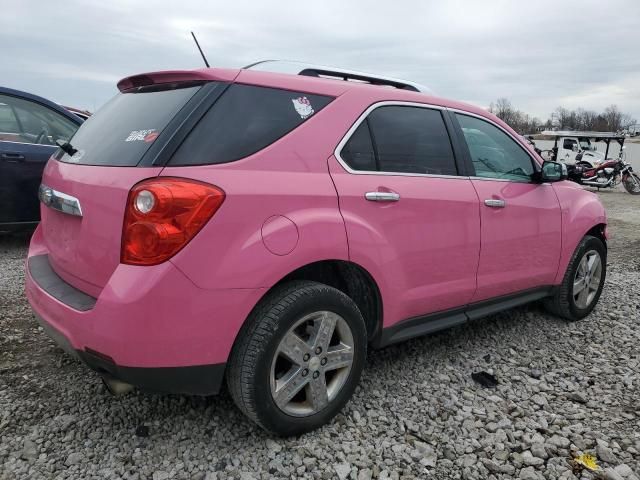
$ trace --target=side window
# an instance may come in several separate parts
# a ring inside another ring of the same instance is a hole
[[[354,170],[371,171],[377,170],[373,146],[369,130],[368,121],[365,119],[359,126],[342,149],[340,153],[341,158],[347,163],[350,168]]]
[[[534,170],[532,159],[521,146],[503,131],[490,123],[480,119],[460,114],[455,114],[465,137],[477,177],[504,179],[519,181],[530,181]]]
[[[572,150],[574,146],[578,145],[577,144],[576,140],[572,139],[564,139],[563,144],[563,149]]]
[[[16,134],[20,133],[19,125],[18,124],[15,113],[11,106],[4,102],[4,97],[0,95],[0,135],[5,134]]]
[[[416,173],[425,174],[456,175],[457,171],[450,140],[440,111],[426,108],[405,106],[384,106],[376,109],[369,115],[368,119],[378,157],[379,170],[386,172]]]
[[[76,124],[58,113],[38,103],[7,95],[0,95],[0,131],[16,134],[12,141],[24,143],[31,143],[47,145],[55,145],[56,140],[68,141],[78,128]],[[7,110],[12,112],[15,124],[13,131],[5,129],[5,120],[7,116]]]

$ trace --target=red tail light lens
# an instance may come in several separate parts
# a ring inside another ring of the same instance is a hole
[[[192,180],[168,177],[146,180],[133,187],[129,193],[124,222],[121,255],[121,262],[125,264],[138,265],[153,265],[161,263],[173,256],[189,242],[214,214],[224,201],[225,195],[223,191],[215,186]]]

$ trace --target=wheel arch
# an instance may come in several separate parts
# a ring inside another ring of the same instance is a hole
[[[364,319],[369,341],[379,333],[383,323],[383,312],[382,299],[379,287],[371,274],[363,267],[351,261],[346,260],[328,259],[312,262],[298,267],[285,275],[268,288],[251,311],[255,310],[272,291],[285,283],[298,280],[314,281],[336,288],[351,298],[357,305]]]
[[[585,235],[592,235],[602,240],[606,244],[606,235],[607,218],[605,208],[595,193],[587,191],[570,182],[561,182],[554,186],[560,205],[562,213],[562,244],[559,265],[555,279],[554,284],[560,284],[575,250]]]
[[[599,223],[588,230],[583,237],[589,235],[597,238],[602,241],[606,249],[608,248],[607,243],[607,223]]]

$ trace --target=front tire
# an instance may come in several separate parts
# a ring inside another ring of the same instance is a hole
[[[316,282],[296,281],[278,287],[264,298],[250,315],[238,336],[230,357],[226,383],[236,404],[244,414],[265,430],[281,436],[298,435],[317,428],[330,421],[348,401],[359,381],[366,357],[367,339],[365,323],[357,306],[348,296],[336,289]]]
[[[576,249],[565,274],[562,283],[554,295],[544,301],[545,308],[552,313],[570,321],[575,321],[583,318],[590,314],[597,304],[603,288],[606,276],[606,248],[604,244],[599,238],[587,235],[582,240]]]
[[[640,195],[640,175],[632,173],[623,178],[623,185],[627,192],[633,195]]]

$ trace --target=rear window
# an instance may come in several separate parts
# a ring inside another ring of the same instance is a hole
[[[268,146],[294,129],[323,108],[331,101],[331,97],[272,88],[233,84],[220,98],[205,115],[188,136],[170,161],[168,165],[195,165],[227,163],[246,157]]]
[[[66,162],[86,165],[107,166],[135,166],[169,122],[197,91],[202,86],[189,86],[189,87],[164,90],[153,89],[136,91],[136,93],[122,93],[115,96],[95,114],[85,121],[69,142],[76,151],[73,156],[60,152],[57,159]]]

